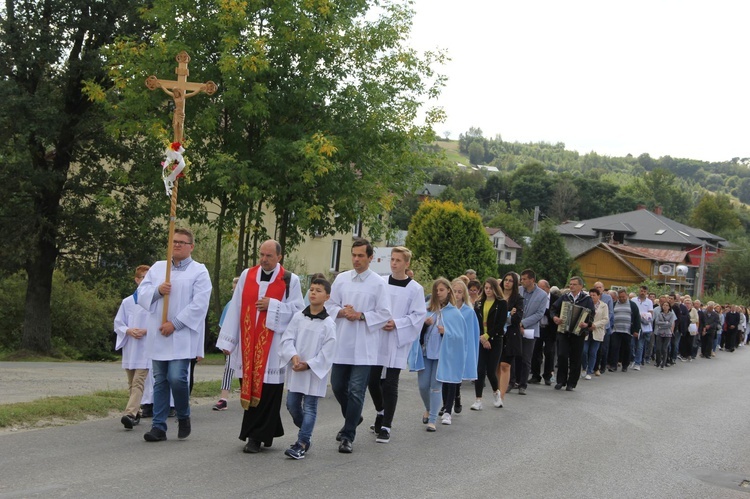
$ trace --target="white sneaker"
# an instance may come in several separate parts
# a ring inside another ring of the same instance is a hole
[[[481,400],[478,400],[470,406],[471,411],[472,410],[479,411],[483,409],[483,405]]]
[[[446,413],[443,414],[441,423],[444,425],[451,425],[452,423],[452,421],[451,414],[446,412]]]
[[[641,366],[639,365],[635,365],[633,368],[634,370],[639,371],[641,370]]]
[[[494,406],[497,408],[501,408],[503,407],[503,403],[500,392],[498,391],[494,393]]]
[[[587,374],[586,374],[584,378],[584,379],[589,380],[593,379],[592,378],[591,375]]]

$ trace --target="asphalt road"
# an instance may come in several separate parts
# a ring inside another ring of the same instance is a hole
[[[473,387],[465,382],[463,389],[465,409],[450,426],[439,426],[436,433],[426,433],[421,422],[422,409],[413,372],[402,375],[399,405],[390,444],[375,444],[373,435],[366,429],[374,415],[368,399],[364,422],[351,455],[338,454],[334,436],[343,422],[331,392],[321,403],[311,451],[303,461],[287,460],[282,451],[295,440],[296,431],[285,409],[282,414],[287,434],[258,455],[245,455],[237,438],[242,412],[235,397],[226,412],[213,412],[208,403],[193,406],[193,434],[185,442],[176,440],[176,425],[171,421],[167,442],[147,443],[141,438],[147,427],[125,432],[116,417],[68,426],[0,435],[0,498],[21,497],[129,498],[136,497],[296,497],[419,498],[423,497],[728,498],[750,498],[740,482],[750,479],[750,378],[750,348],[745,347],[732,354],[720,352],[716,359],[682,363],[663,372],[647,365],[641,372],[612,373],[590,381],[580,380],[576,392],[554,391],[551,387],[531,385],[526,396],[509,393],[503,409],[468,410]]]

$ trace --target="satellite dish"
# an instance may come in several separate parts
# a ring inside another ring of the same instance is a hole
[[[687,275],[689,270],[687,266],[685,265],[678,265],[676,268],[677,275],[683,277]]]
[[[674,270],[673,266],[668,264],[663,264],[659,266],[659,272],[663,275],[669,275],[673,274]]]

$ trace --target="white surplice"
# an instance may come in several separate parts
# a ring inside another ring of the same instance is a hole
[[[299,311],[294,317],[282,335],[280,343],[280,358],[281,364],[287,367],[287,382],[286,386],[289,391],[320,397],[324,397],[326,393],[327,377],[332,365],[335,352],[336,334],[336,327],[335,322],[330,316],[322,320],[318,318],[312,319]],[[298,355],[300,359],[309,365],[309,369],[302,371],[293,371],[289,362],[294,355]]]
[[[114,330],[117,336],[116,341],[115,350],[122,350],[122,369],[151,369],[150,360],[148,356],[147,339],[147,335],[143,336],[139,339],[127,335],[126,331],[131,328],[143,329],[147,329],[148,311],[137,305],[133,294],[123,299],[114,320]]]
[[[384,276],[384,280],[387,285],[387,289],[390,295],[392,314],[396,329],[390,331],[380,330],[380,346],[376,365],[392,368],[406,369],[408,354],[413,342],[418,338],[426,316],[426,307],[423,287],[412,278],[405,287],[387,284],[390,276]]]
[[[285,370],[279,359],[279,345],[282,334],[295,314],[304,308],[300,282],[298,276],[293,273],[291,274],[288,297],[286,293],[281,301],[270,298],[266,319],[266,326],[274,333],[264,376],[264,383],[273,384],[284,384]],[[241,275],[224,319],[216,347],[222,350],[227,350],[231,352],[231,366],[235,369],[235,373],[238,377],[242,378],[242,356],[239,349],[242,301],[243,292],[249,269],[245,269]],[[263,270],[259,268],[255,278],[259,288],[259,298],[263,298],[270,283],[283,278],[280,271],[281,267],[278,263],[272,274],[270,281],[260,281]]]
[[[346,271],[338,275],[332,286],[331,296],[325,306],[330,316],[335,319],[337,327],[336,353],[334,357],[334,364],[359,365],[377,365],[380,342],[380,330],[392,316],[388,286],[379,275],[369,269],[363,273],[366,277],[360,281],[355,270]],[[337,319],[337,313],[347,305],[351,305],[355,311],[364,313],[365,319],[352,321],[342,317]]]
[[[212,287],[208,271],[204,265],[192,260],[184,271],[172,269],[170,279],[171,284],[167,321],[179,320],[185,327],[174,331],[170,336],[163,336],[159,330],[162,324],[162,314],[164,301],[158,290],[159,285],[165,282],[167,261],[158,261],[149,270],[138,289],[138,304],[149,312],[147,334],[149,357],[154,360],[163,360],[190,359],[204,356],[205,319],[208,310]]]

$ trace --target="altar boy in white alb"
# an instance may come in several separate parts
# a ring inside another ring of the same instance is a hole
[[[115,350],[122,350],[122,366],[128,376],[129,399],[121,422],[126,429],[130,430],[140,422],[140,406],[144,391],[145,383],[149,373],[150,361],[147,354],[147,342],[146,338],[148,314],[143,308],[138,306],[137,301],[138,295],[137,291],[123,300],[114,321],[114,328],[116,335],[116,341]],[[149,269],[148,265],[139,265],[136,270],[134,279],[137,286],[141,283]]]
[[[380,346],[377,365],[372,366],[368,387],[377,413],[374,424],[370,427],[376,433],[376,443],[389,443],[391,428],[397,402],[400,371],[407,367],[407,357],[413,342],[418,338],[426,316],[426,307],[423,287],[406,274],[411,258],[411,251],[401,246],[392,248],[390,264],[392,274],[383,278],[388,284],[387,288],[390,295],[393,316],[380,331]]]
[[[335,439],[340,442],[339,453],[351,453],[357,427],[361,421],[363,404],[371,367],[377,364],[380,345],[380,330],[392,316],[388,291],[386,282],[369,268],[373,255],[373,249],[368,240],[358,239],[353,242],[351,253],[353,270],[339,274],[333,284],[331,297],[325,305],[329,315],[336,318],[337,332],[336,353],[331,373],[331,386],[346,422]]]
[[[302,459],[310,448],[312,432],[316,421],[318,399],[325,396],[327,384],[327,376],[332,364],[336,340],[336,326],[334,321],[327,313],[324,306],[326,300],[330,297],[331,285],[326,279],[318,278],[312,281],[308,294],[310,305],[295,315],[282,335],[280,346],[280,356],[282,364],[291,366],[287,376],[287,407],[296,426],[300,429],[297,440],[291,447],[285,451],[285,455],[295,459]]]
[[[138,304],[149,312],[147,340],[149,356],[152,360],[152,369],[154,380],[153,421],[151,430],[144,435],[145,440],[151,442],[166,440],[167,426],[166,422],[170,407],[170,388],[173,395],[178,422],[178,439],[185,439],[191,433],[188,375],[191,359],[204,356],[205,319],[208,309],[212,287],[208,271],[204,265],[192,260],[191,255],[194,245],[193,233],[186,229],[176,229],[172,240],[173,254],[170,283],[165,282],[167,261],[158,261],[151,267],[138,289]],[[161,322],[165,295],[170,295],[166,322]]]

